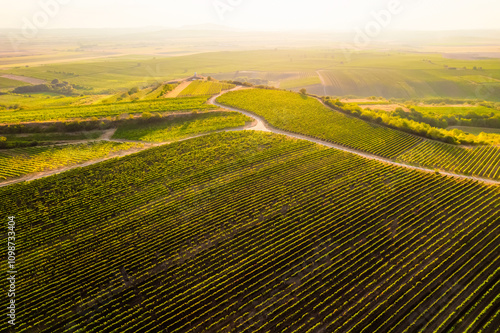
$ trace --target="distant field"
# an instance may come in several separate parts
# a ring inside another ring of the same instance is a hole
[[[303,72],[305,73],[300,73],[298,77],[293,78],[282,81],[281,80],[280,87],[282,89],[288,89],[299,88],[308,86],[321,84],[321,81],[319,77],[316,73],[312,72]]]
[[[113,136],[114,139],[123,139],[153,142],[169,142],[200,134],[231,128],[244,126],[247,122],[251,122],[252,119],[242,114],[235,112],[211,112],[177,117],[169,117],[169,119],[163,119],[150,124],[144,124],[124,125],[119,127]]]
[[[25,66],[35,66],[43,64],[48,64],[56,62],[71,62],[78,61],[84,59],[89,59],[116,56],[113,52],[104,53],[98,52],[51,52],[46,52],[42,50],[38,50],[43,54],[24,56],[20,56],[0,58],[0,67],[9,67],[11,68]]]
[[[7,88],[14,88],[20,86],[26,85],[26,83],[15,80],[10,79],[8,78],[0,77],[0,89]]]
[[[133,114],[147,112],[165,112],[195,110],[210,109],[214,108],[213,106],[206,104],[206,98],[200,97],[194,97],[192,98],[180,98],[148,100],[124,103],[89,105],[42,109],[26,110],[19,110],[14,112],[7,110],[0,111],[0,123],[29,122],[56,120],[62,120],[79,118],[102,117],[115,116],[123,114]]]
[[[227,93],[216,99],[221,103],[250,111],[265,118],[272,126],[282,129],[311,136],[389,158],[395,157],[419,142],[421,139],[411,135],[385,127],[366,122],[357,118],[347,116],[342,113],[332,110],[324,106],[316,99],[289,92],[270,90],[251,89]]]
[[[266,50],[260,51],[216,52],[174,57],[120,57],[89,60],[70,63],[48,64],[44,66],[12,68],[5,71],[0,71],[0,75],[9,73],[47,80],[57,78],[90,88],[92,93],[100,93],[139,86],[140,87],[173,79],[188,77],[195,72],[211,75],[219,79],[247,78],[256,82],[274,83],[294,78],[295,73],[319,71],[326,84],[326,94],[334,96],[354,95],[359,96],[382,96],[386,98],[415,98],[436,97],[475,98],[500,101],[500,62],[496,59],[471,60],[448,59],[438,54],[429,54],[390,52],[355,52],[348,57],[341,51],[307,50]],[[484,68],[481,70],[472,70],[474,66]],[[310,80],[303,83],[310,85]],[[458,69],[450,71],[450,67]]]
[[[107,97],[98,101],[98,103],[105,103],[128,102],[138,100],[152,100],[157,99],[162,97],[169,92],[173,90],[177,86],[174,84],[159,84],[154,86],[140,89],[136,92],[129,93],[130,92],[121,92],[110,97]]]
[[[75,105],[88,104],[92,103],[100,98],[100,96],[74,96],[70,97],[54,93],[50,93],[15,94],[10,94],[0,95],[0,107],[9,108],[35,109],[43,107],[45,108],[66,106],[71,105]]]
[[[455,129],[462,130],[462,131],[476,135],[478,135],[482,132],[487,133],[496,133],[500,134],[500,129],[490,128],[477,127],[459,126],[453,126],[446,129],[450,130]]]
[[[320,72],[323,78],[327,83],[327,94],[335,96],[351,95],[364,96],[383,96],[387,98],[420,98],[432,96],[475,97],[476,84],[465,82],[456,82],[450,79],[445,69],[424,70],[412,69],[397,69],[389,68],[385,69],[373,68],[357,68],[353,66],[347,67],[345,68],[338,68]],[[500,89],[500,84],[495,90]]]
[[[488,115],[492,113],[500,115],[500,110],[485,107],[481,106],[473,107],[462,107],[452,106],[454,107],[444,106],[430,107],[416,106],[415,109],[420,112],[424,114],[439,115],[445,115],[449,116],[454,115],[466,115],[470,113],[475,113],[479,115]]]

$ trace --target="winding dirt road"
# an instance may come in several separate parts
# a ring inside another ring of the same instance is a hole
[[[390,159],[363,152],[326,141],[303,135],[293,133],[275,128],[268,124],[265,119],[249,111],[227,106],[216,102],[217,97],[228,92],[227,91],[211,98],[208,102],[216,106],[232,111],[239,112],[256,119],[258,125],[251,129],[256,130],[261,130],[289,136],[295,138],[310,141],[321,145],[362,156],[362,157],[398,166],[430,173],[435,173],[437,170],[400,163]],[[473,180],[492,185],[500,185],[500,181],[479,177],[457,174],[444,171],[439,171],[440,174],[456,178]],[[334,112],[338,112],[327,105],[323,103],[323,104]],[[230,90],[231,91],[238,90],[238,88]]]
[[[305,140],[328,147],[355,154],[365,158],[385,163],[429,173],[435,173],[436,171],[432,169],[400,163],[390,159],[381,157],[346,147],[329,142],[304,135],[293,133],[275,128],[268,124],[265,119],[251,112],[245,110],[227,106],[216,102],[217,97],[230,91],[245,89],[250,88],[237,87],[223,92],[209,99],[207,103],[217,106],[226,110],[239,112],[255,120],[249,125],[237,128],[226,129],[208,133],[204,133],[188,137],[175,142],[184,141],[214,133],[221,132],[248,130],[270,132],[284,135],[298,139]],[[22,182],[29,181],[57,174],[73,169],[95,164],[112,158],[121,157],[136,153],[153,147],[170,144],[174,142],[153,143],[140,141],[111,139],[116,129],[111,129],[104,132],[98,140],[120,142],[129,142],[144,143],[144,148],[137,148],[130,150],[118,152],[108,157],[97,160],[88,161],[84,163],[38,173],[34,174],[29,174],[19,178],[4,181],[0,183],[0,187]],[[484,178],[457,174],[443,171],[438,171],[442,175],[462,179],[468,179],[478,181],[490,185],[500,185],[500,181]],[[77,141],[73,141],[70,143],[81,143],[95,140]],[[339,112],[329,107],[325,103],[325,106],[329,108],[334,112]]]

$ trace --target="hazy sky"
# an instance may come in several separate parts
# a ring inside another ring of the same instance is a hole
[[[27,22],[36,23],[39,27],[54,28],[83,28],[138,27],[153,26],[174,27],[210,23],[243,29],[274,30],[324,29],[335,30],[350,30],[364,26],[374,19],[372,13],[388,9],[391,4],[396,8],[388,21],[387,29],[438,30],[471,29],[500,29],[500,21],[498,17],[500,10],[500,0],[315,0],[84,0],[0,0],[0,28],[21,28]]]

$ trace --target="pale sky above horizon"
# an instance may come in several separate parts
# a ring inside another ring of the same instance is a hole
[[[25,0],[21,1],[1,0],[0,28],[21,28],[27,22],[39,22],[40,28],[117,28],[162,27],[168,28],[202,24],[215,24],[245,30],[352,30],[374,20],[373,12],[387,11],[391,2],[399,5],[390,18],[387,29],[394,30],[450,30],[473,29],[500,29],[500,21],[498,17],[500,6],[500,0],[307,0],[225,0]]]

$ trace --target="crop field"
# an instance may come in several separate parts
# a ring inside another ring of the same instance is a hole
[[[147,112],[166,112],[196,110],[212,109],[213,106],[206,104],[207,99],[203,97],[195,97],[191,98],[178,98],[149,100],[119,103],[88,105],[63,107],[55,108],[11,111],[0,110],[0,123],[30,122],[56,120],[63,120],[79,118],[104,117],[121,115],[122,114],[133,114]]]
[[[0,89],[7,88],[14,88],[19,86],[26,85],[25,83],[15,80],[10,79],[8,78],[0,77]]]
[[[210,112],[183,116],[174,116],[162,121],[149,124],[144,124],[124,125],[119,127],[113,136],[114,139],[123,139],[153,142],[169,142],[178,140],[199,134],[245,126],[246,123],[251,122],[253,119],[236,112]]]
[[[500,191],[497,187],[407,169],[274,134],[249,131],[219,133],[158,147],[119,159],[114,159],[54,176],[0,189],[1,211],[16,211],[16,218],[27,226],[19,236],[18,249],[24,259],[16,264],[24,277],[17,282],[20,320],[16,325],[16,332],[215,332],[478,332],[491,332],[499,322],[500,264]],[[8,331],[6,321],[0,321],[0,330]]]
[[[456,115],[466,115],[472,113],[479,115],[488,115],[492,114],[500,115],[500,110],[495,109],[482,106],[461,107],[453,106],[454,107],[446,106],[439,106],[433,107],[425,106],[427,107],[421,106],[416,106],[415,109],[417,111],[427,115],[443,115],[447,116]]]
[[[329,70],[319,71],[326,83],[326,91],[328,95],[337,96],[353,95],[358,96],[383,96],[387,98],[409,98],[440,97],[444,96],[460,98],[479,98],[482,96],[477,95],[478,89],[478,83],[474,83],[467,81],[457,81],[447,73],[450,70],[442,69],[421,69],[383,68],[359,68],[352,64],[348,66]],[[495,94],[500,90],[500,81],[487,88],[493,92],[489,97],[495,99]]]
[[[290,89],[299,88],[316,85],[321,85],[321,81],[318,75],[314,72],[302,72],[296,77],[291,78],[280,82],[280,88],[283,89]]]
[[[398,157],[399,161],[430,167],[463,174],[472,175],[496,179],[500,179],[500,147],[492,146],[480,146],[472,148],[467,148],[449,145],[447,144],[428,140]]]
[[[226,73],[213,73],[207,74],[219,80],[233,80],[237,81],[250,82],[261,81],[261,83],[266,85],[273,86],[278,85],[282,81],[296,79],[300,78],[301,75],[306,76],[311,76],[311,72],[284,72],[252,71],[248,71],[238,71]]]
[[[182,97],[205,96],[210,96],[218,94],[222,91],[231,89],[235,87],[235,86],[231,84],[223,83],[208,81],[194,81],[179,94],[178,97]]]
[[[365,122],[359,119],[347,116],[339,112],[334,111],[324,106],[316,99],[294,93],[271,90],[252,89],[226,93],[216,100],[220,103],[250,111],[265,118],[268,123],[279,129],[307,135],[388,158],[394,158],[422,141],[420,138],[385,127]]]
[[[59,107],[73,105],[78,105],[92,103],[92,101],[98,98],[98,96],[65,96],[53,93],[43,93],[19,94],[7,93],[9,94],[0,95],[0,111],[4,108],[11,109],[33,109],[42,108]]]
[[[102,142],[87,143],[72,145],[65,145],[45,147],[39,147],[19,148],[4,150],[0,150],[0,179],[5,179],[22,176],[26,174],[51,170],[66,166],[78,164],[86,161],[108,157],[114,153],[140,147],[142,144],[130,143]]]
[[[500,102],[500,66],[497,59],[468,60],[448,59],[438,54],[428,54],[393,52],[354,52],[347,57],[342,51],[306,50],[256,51],[213,52],[184,56],[157,58],[139,57],[120,57],[105,59],[98,59],[25,68],[14,68],[0,72],[0,74],[17,74],[47,80],[56,78],[90,88],[89,93],[104,93],[111,90],[129,89],[134,86],[143,86],[161,81],[186,77],[195,72],[210,75],[219,79],[233,79],[237,77],[258,78],[275,82],[290,78],[290,73],[319,71],[327,82],[327,95],[383,96],[387,98],[445,97],[493,99]],[[482,67],[481,71],[473,70],[473,66]],[[450,66],[460,70],[449,70]]]

